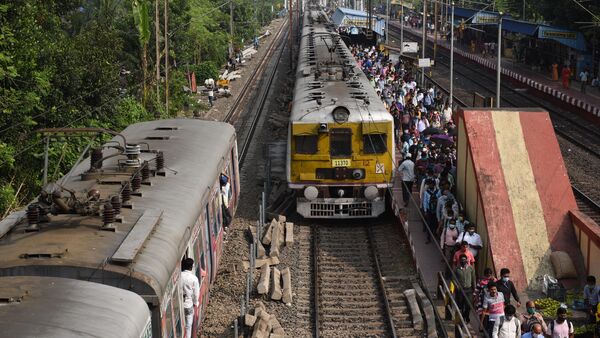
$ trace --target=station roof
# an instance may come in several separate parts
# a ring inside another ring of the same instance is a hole
[[[586,51],[586,45],[584,37],[581,32],[544,24],[518,20],[513,18],[509,15],[505,15],[502,21],[502,27],[504,31],[526,35],[541,39],[549,39],[554,40],[568,47],[582,51]],[[495,24],[495,22],[482,22],[481,18],[493,18],[498,16],[499,12],[487,11],[480,11],[473,9],[459,7],[455,7],[454,12],[455,16],[475,25],[480,25]]]
[[[351,27],[353,26],[358,27],[367,28],[367,21],[368,15],[365,11],[360,11],[348,8],[338,7],[335,11],[332,16],[332,20],[336,26]],[[373,16],[373,31],[380,35],[384,35],[385,20],[376,16]]]

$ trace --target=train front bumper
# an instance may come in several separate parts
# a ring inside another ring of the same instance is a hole
[[[340,219],[363,218],[375,218],[385,212],[385,197],[379,197],[373,200],[369,200],[365,198],[318,198],[310,200],[300,196],[297,200],[297,212],[305,218],[319,218]]]

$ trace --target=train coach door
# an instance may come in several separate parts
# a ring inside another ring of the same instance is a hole
[[[208,256],[206,260],[207,262],[207,270],[210,277],[210,283],[212,283],[213,277],[213,264],[214,260],[213,239],[213,235],[211,229],[211,220],[209,204],[206,204],[204,212],[204,227],[203,231],[205,232],[205,236],[203,238],[205,246],[208,250]]]

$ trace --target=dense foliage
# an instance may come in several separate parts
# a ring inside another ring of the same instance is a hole
[[[161,117],[175,116],[192,99],[182,90],[187,84],[186,72],[196,70],[201,76],[214,75],[220,65],[227,60],[229,37],[229,1],[217,0],[168,0],[168,38],[170,110],[164,110],[165,97],[164,0],[24,0],[0,3],[0,215],[13,208],[29,201],[39,190],[42,181],[44,138],[37,132],[40,128],[99,127],[120,130],[134,122]],[[271,5],[277,6],[276,0],[261,0],[259,7],[254,0],[233,0],[234,4],[234,43],[238,48],[255,34],[261,20],[264,24],[272,18]],[[66,172],[89,142],[90,138],[55,138],[50,141],[48,175],[50,180],[56,179]],[[160,80],[156,80],[155,13],[157,2],[159,10]]]

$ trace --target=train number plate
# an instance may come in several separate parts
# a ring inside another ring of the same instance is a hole
[[[332,167],[347,167],[351,166],[351,160],[349,159],[333,159],[332,162]]]

